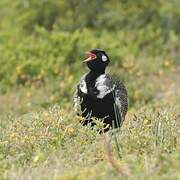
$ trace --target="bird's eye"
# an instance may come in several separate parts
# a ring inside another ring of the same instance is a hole
[[[107,61],[107,57],[104,55],[102,55],[102,60],[103,62]]]

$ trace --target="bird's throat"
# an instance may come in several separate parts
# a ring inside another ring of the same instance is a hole
[[[100,71],[102,72],[98,71],[99,72],[94,71],[90,71],[87,76],[87,79],[90,81],[96,81],[96,79],[100,76],[106,72],[104,71]]]
[[[95,88],[96,79],[101,75],[105,73],[103,70],[103,72],[99,72],[91,71],[86,75],[85,81],[86,83],[87,89]]]

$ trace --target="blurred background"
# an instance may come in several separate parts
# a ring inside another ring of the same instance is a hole
[[[64,108],[71,109],[71,101],[75,86],[80,78],[87,70],[82,64],[83,56],[83,52],[95,48],[104,49],[112,60],[108,71],[115,75],[125,83],[128,89],[130,104],[129,112],[133,111],[143,105],[160,102],[162,99],[164,104],[173,102],[178,104],[179,100],[180,80],[179,81],[180,69],[180,4],[179,0],[158,0],[154,1],[144,0],[138,0],[134,1],[130,0],[100,0],[96,1],[80,0],[17,0],[13,1],[9,0],[0,0],[0,103],[0,117],[5,117],[9,114],[14,114],[18,115],[50,106],[57,103]]]
[[[178,179],[180,163],[180,145],[179,141],[180,117],[180,20],[180,0],[72,0],[0,0],[0,179],[115,179]],[[129,98],[129,110],[121,130],[114,134],[116,138],[107,139],[103,136],[99,135],[97,131],[102,123],[97,121],[99,125],[93,129],[87,126],[83,126],[79,123],[80,119],[72,112],[72,98],[76,85],[81,77],[88,69],[83,64],[84,52],[93,48],[99,48],[105,50],[110,57],[111,61],[107,71],[123,81],[127,87]]]

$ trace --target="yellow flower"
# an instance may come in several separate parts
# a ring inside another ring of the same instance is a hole
[[[26,95],[29,99],[32,95],[31,92],[28,91],[26,94]]]
[[[53,95],[50,96],[50,101],[53,102],[55,100],[55,96]]]
[[[40,153],[36,155],[33,160],[33,164],[34,162],[35,164],[39,162],[42,162],[45,158],[43,153]]]
[[[10,135],[10,139],[15,139],[16,138],[16,134],[14,133],[13,133]]]
[[[42,114],[46,117],[48,117],[49,116],[48,112],[45,112]]]
[[[170,65],[170,61],[169,60],[165,60],[164,63],[164,64],[165,67],[169,67]]]
[[[127,57],[123,63],[124,64],[122,64],[125,69],[128,69],[134,67],[134,59],[131,57]]]
[[[67,129],[66,127],[66,131],[68,134],[72,134],[74,132],[74,128],[70,127],[68,127]]]
[[[37,78],[38,80],[42,80],[43,79],[43,75],[42,74],[38,74]]]
[[[18,67],[17,65],[16,70],[17,75],[21,75],[22,73],[22,69],[19,65]]]
[[[151,121],[147,119],[145,119],[144,122],[145,125],[147,125],[151,123]]]

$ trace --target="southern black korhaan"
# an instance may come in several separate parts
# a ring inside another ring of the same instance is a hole
[[[83,76],[78,84],[73,100],[74,109],[76,110],[77,114],[81,115],[84,119],[83,121],[83,125],[87,125],[89,122],[92,125],[96,124],[92,121],[93,117],[103,120],[102,121],[110,126],[104,130],[107,131],[112,127],[116,128],[121,126],[125,118],[128,108],[128,98],[126,89],[123,83],[110,75],[105,73],[105,70],[110,61],[108,56],[104,50],[94,49],[86,53],[86,58],[84,61],[87,65],[90,70],[88,73]]]

